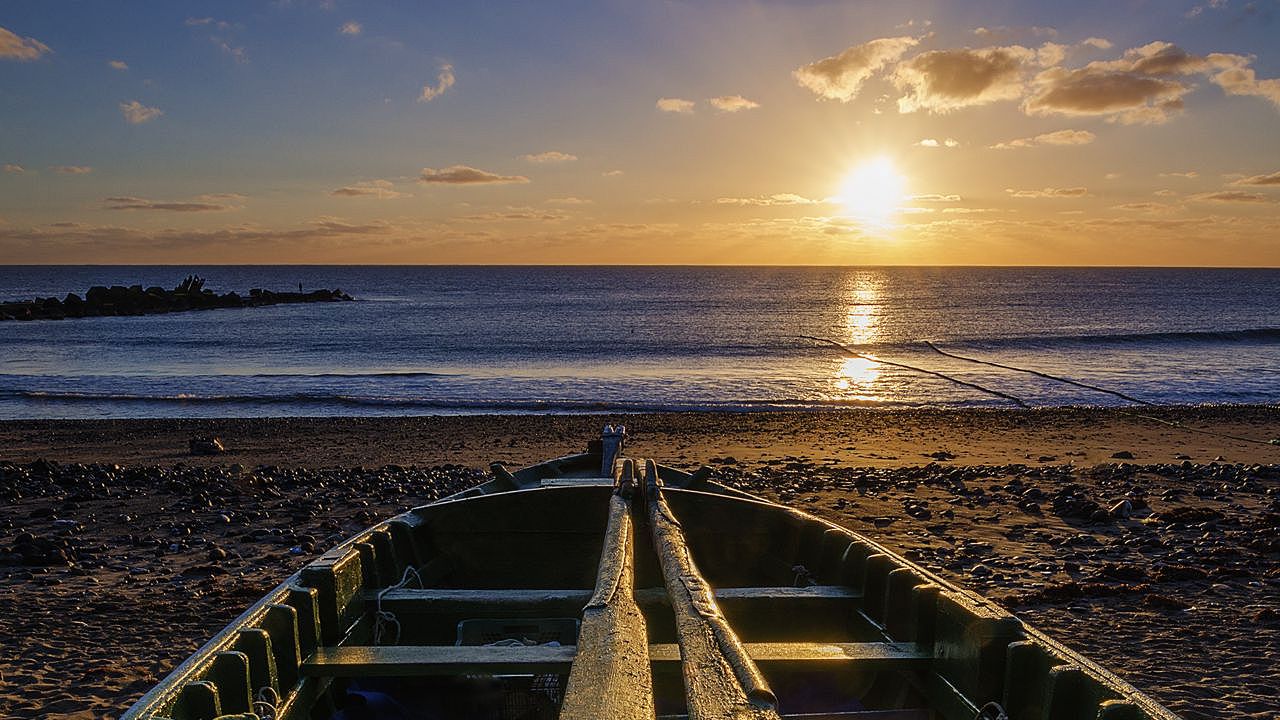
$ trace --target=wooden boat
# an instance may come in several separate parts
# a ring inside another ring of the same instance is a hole
[[[493,481],[372,526],[308,564],[244,613],[131,708],[124,719],[210,720],[217,718],[335,719],[395,718],[695,720],[795,718],[865,720],[1124,720],[1177,718],[1174,714],[1112,674],[974,593],[961,589],[859,534],[710,481],[707,468],[690,474],[647,461],[642,465],[622,458],[622,428],[608,428],[587,453],[557,458],[513,473],[495,463]]]

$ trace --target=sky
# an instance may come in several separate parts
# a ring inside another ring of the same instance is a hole
[[[1159,0],[964,2],[756,0],[441,3],[337,0],[99,3],[7,0],[0,7],[0,263],[111,264],[115,263],[1037,265],[1280,266],[1280,0]]]

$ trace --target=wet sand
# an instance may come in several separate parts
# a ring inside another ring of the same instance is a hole
[[[113,718],[218,629],[316,553],[376,520],[483,480],[491,459],[515,466],[579,450],[604,422],[623,420],[632,431],[627,454],[689,467],[710,463],[719,479],[874,536],[941,574],[1003,602],[1022,617],[1110,668],[1187,718],[1280,717],[1280,446],[1264,443],[1280,436],[1280,409],[1271,407],[1161,409],[1152,413],[1171,423],[1263,441],[1232,440],[1103,410],[948,411],[592,416],[146,421],[13,421],[0,423],[0,639],[0,717]],[[213,456],[190,456],[191,437],[220,436],[229,452]]]

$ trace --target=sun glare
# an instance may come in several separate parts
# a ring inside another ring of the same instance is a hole
[[[887,225],[903,203],[906,192],[906,181],[889,158],[882,156],[864,163],[849,173],[844,180],[838,198],[849,216],[870,224],[882,226]]]

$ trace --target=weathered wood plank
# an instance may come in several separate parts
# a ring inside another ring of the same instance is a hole
[[[633,463],[628,460],[619,465],[615,494],[610,498],[607,527],[599,565],[595,591],[583,610],[577,648],[559,717],[563,720],[652,720],[655,714],[645,617],[634,600],[634,536],[630,513],[630,500],[634,479]]]
[[[662,486],[655,461],[647,460],[645,475],[647,511],[654,551],[657,555],[675,618],[690,720],[778,720],[776,697],[725,618],[716,602],[713,592],[694,562],[680,525],[662,495]]]
[[[345,646],[321,648],[303,662],[304,675],[320,677],[377,677],[472,674],[518,674],[563,673],[569,669],[578,650],[576,646]],[[811,667],[816,664],[901,667],[904,671],[926,665],[932,660],[930,653],[919,651],[913,643],[744,643],[746,654],[756,663],[767,666]],[[661,643],[648,645],[649,660],[654,670],[676,671],[682,660],[678,644]]]
[[[518,612],[543,609],[561,614],[576,614],[590,599],[592,592],[584,589],[519,589],[501,590],[419,589],[399,589],[382,594],[382,607],[397,613],[454,613],[465,615],[469,612],[483,612],[487,609],[502,609]],[[862,598],[860,593],[845,586],[811,586],[802,588],[788,587],[753,587],[721,588],[713,591],[715,599],[722,604],[735,604],[761,602],[794,601],[798,604],[851,602]],[[636,603],[643,607],[670,605],[664,588],[641,588],[634,591]]]

